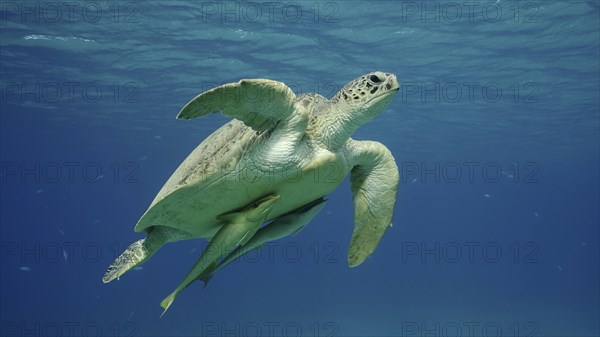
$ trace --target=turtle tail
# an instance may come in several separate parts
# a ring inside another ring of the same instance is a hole
[[[150,248],[145,238],[132,243],[118,258],[117,257],[109,267],[101,280],[106,283],[119,278],[129,270],[140,264],[152,255],[155,250]]]

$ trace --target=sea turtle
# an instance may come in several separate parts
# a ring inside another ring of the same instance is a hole
[[[283,83],[266,79],[246,79],[216,87],[195,97],[179,113],[177,119],[191,119],[213,112],[219,112],[234,119],[224,125],[203,141],[182,163],[167,181],[136,225],[135,232],[147,232],[147,237],[131,244],[111,265],[102,279],[106,284],[148,259],[165,243],[194,238],[209,238],[209,245],[182,283],[161,305],[166,310],[180,291],[196,279],[208,280],[217,269],[229,262],[226,255],[248,243],[259,230],[268,233],[260,235],[260,242],[297,233],[322,208],[323,197],[333,191],[349,173],[354,202],[354,229],[348,253],[349,267],[358,266],[374,251],[386,229],[390,226],[395,202],[399,177],[397,165],[391,153],[383,144],[372,141],[357,141],[349,137],[358,127],[374,118],[388,105],[399,89],[399,83],[394,74],[375,71],[364,75],[348,83],[330,99],[315,93],[296,95]],[[270,227],[288,227],[293,230],[282,229],[266,230]],[[260,229],[260,225],[269,221],[267,225]],[[222,256],[224,264],[218,265]]]

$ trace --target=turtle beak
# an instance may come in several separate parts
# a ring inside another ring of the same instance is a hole
[[[390,73],[385,73],[387,79],[386,82],[385,87],[387,90],[394,91],[398,91],[400,87],[400,85],[395,75]]]
[[[400,86],[398,81],[395,75],[390,73],[385,73],[385,77],[386,77],[385,81],[380,85],[380,93],[382,93],[375,98],[382,97],[393,97],[399,90]]]

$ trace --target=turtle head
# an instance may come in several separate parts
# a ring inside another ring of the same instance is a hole
[[[375,117],[388,105],[399,89],[399,83],[394,74],[376,71],[364,75],[350,82],[341,89],[332,99],[337,104],[342,104],[346,106],[345,110],[351,113],[353,118],[359,125],[368,121]]]

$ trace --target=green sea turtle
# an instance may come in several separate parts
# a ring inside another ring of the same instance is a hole
[[[132,244],[111,265],[102,279],[106,284],[150,258],[164,243],[195,238],[209,238],[209,245],[182,283],[161,305],[166,310],[180,291],[196,279],[209,279],[215,271],[228,262],[227,255],[250,241],[261,230],[259,237],[275,239],[298,232],[320,210],[323,197],[333,191],[349,173],[354,202],[354,229],[348,253],[349,267],[358,266],[374,251],[386,229],[390,226],[396,197],[399,176],[397,166],[391,153],[383,144],[372,141],[356,141],[349,137],[358,127],[374,118],[388,105],[399,89],[399,84],[394,74],[377,71],[362,76],[348,83],[329,100],[318,94],[295,95],[285,83],[264,79],[246,79],[216,87],[197,96],[179,112],[177,119],[191,119],[213,112],[219,112],[234,119],[224,125],[203,141],[182,163],[167,181],[136,225],[134,231],[147,233],[147,237]],[[271,226],[297,229],[267,230]],[[267,225],[260,229],[260,225],[269,221]]]

